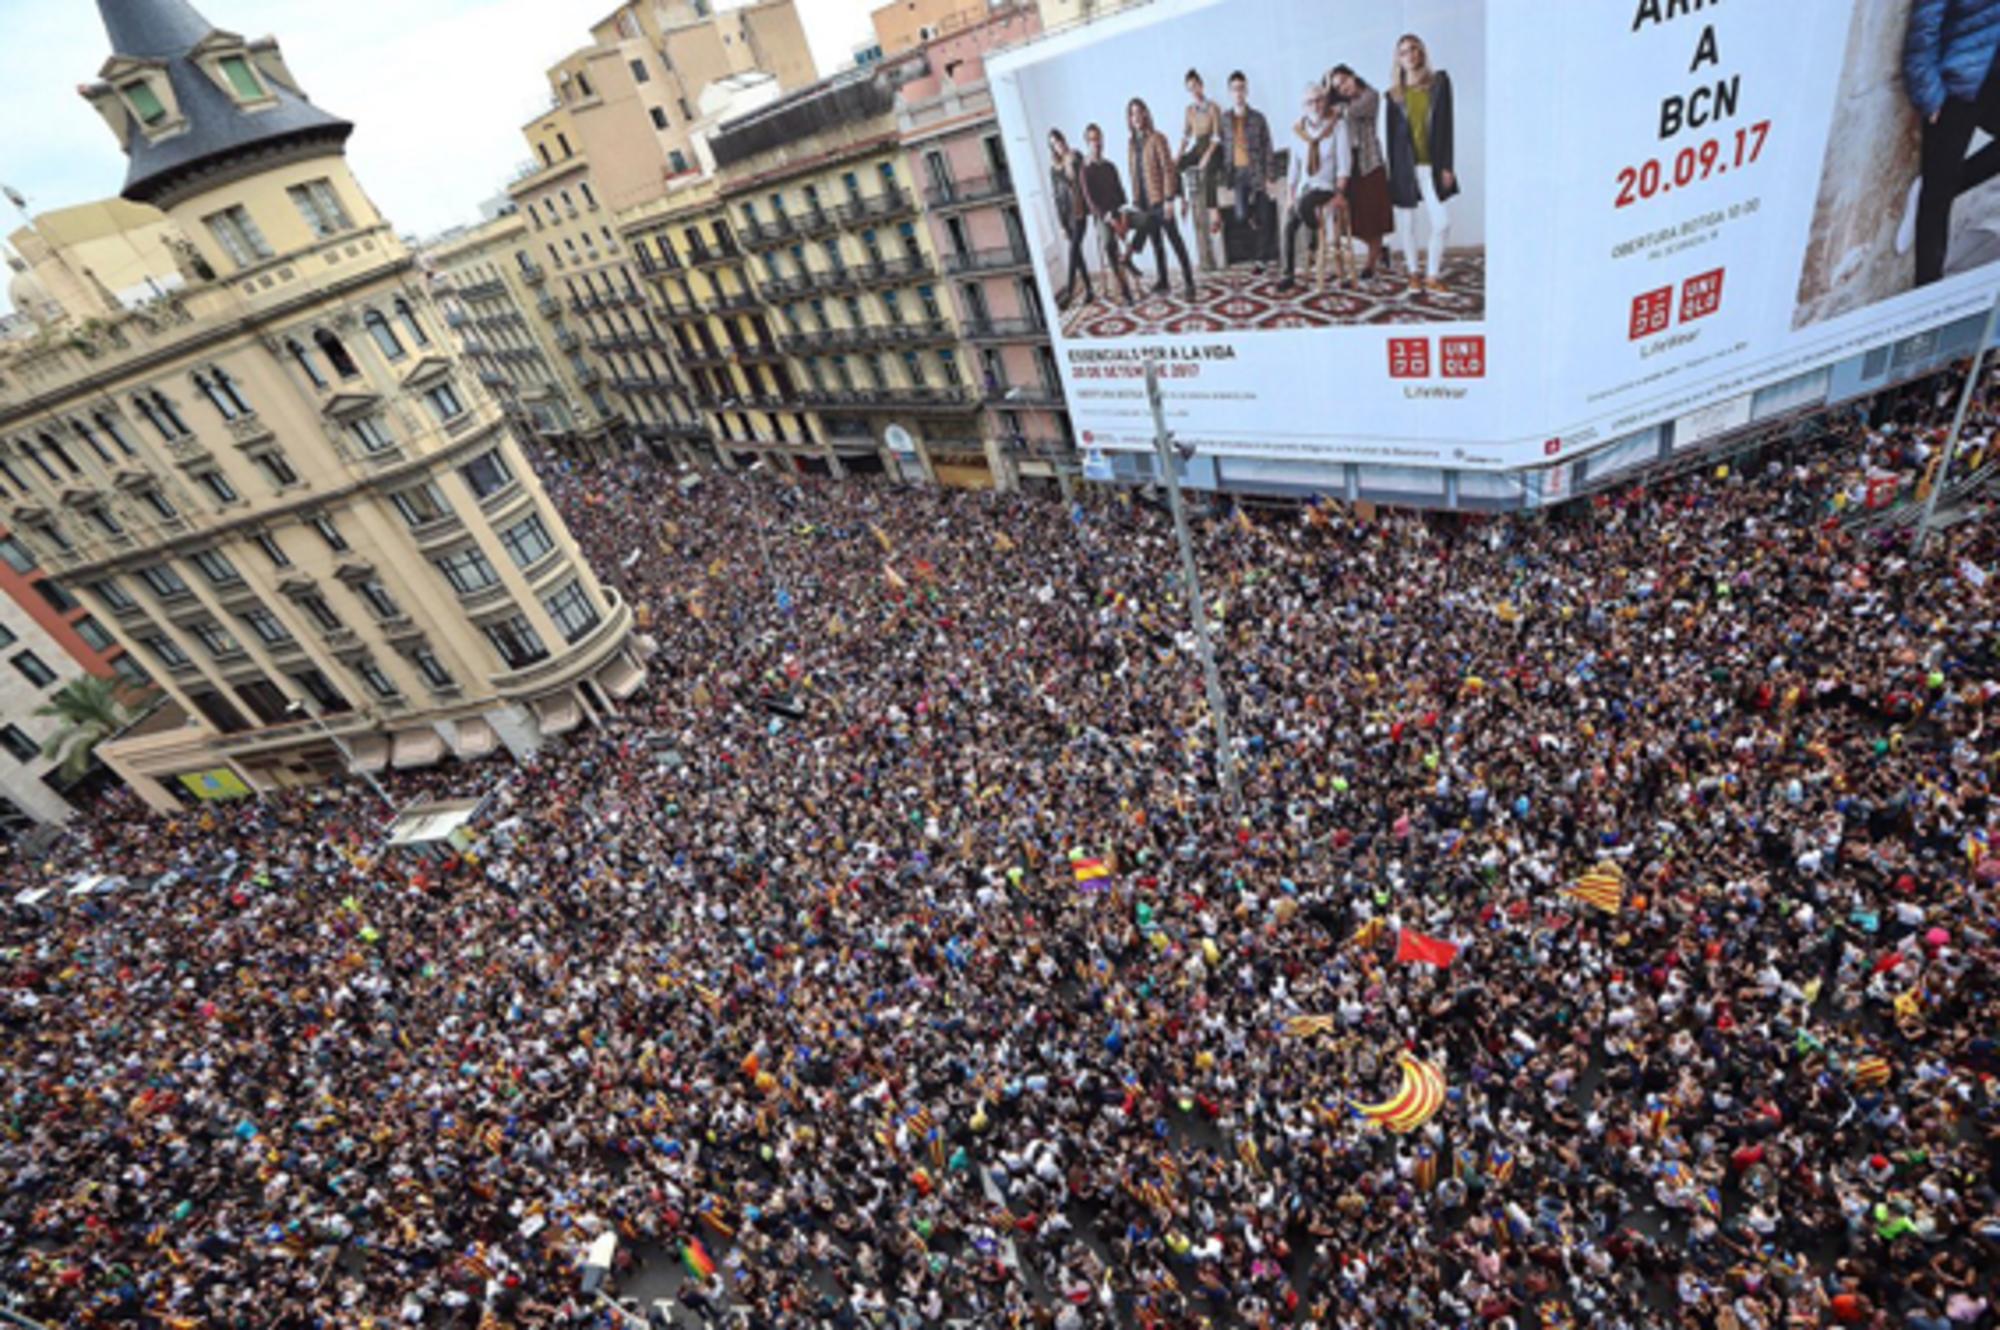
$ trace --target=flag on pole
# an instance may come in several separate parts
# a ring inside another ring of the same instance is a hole
[[[1378,944],[1386,932],[1386,923],[1382,918],[1376,917],[1364,922],[1351,938],[1352,945],[1362,948],[1370,948]]]
[[[1562,889],[1560,894],[1613,915],[1621,914],[1623,908],[1624,876],[1616,864],[1605,861],[1585,873],[1569,886]]]
[[[1443,968],[1449,967],[1460,950],[1458,945],[1445,940],[1428,936],[1410,929],[1402,929],[1399,933],[1395,958],[1398,963],[1427,964]]]

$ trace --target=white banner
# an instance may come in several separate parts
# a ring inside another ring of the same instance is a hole
[[[1979,125],[2000,122],[2000,81],[1990,80],[2000,23],[1935,22],[1946,10],[2000,10],[2000,0],[1252,0],[1168,0],[995,57],[993,89],[1081,443],[1110,451],[1151,448],[1141,365],[1160,357],[1176,436],[1219,455],[1486,469],[1532,466],[1737,398],[1862,349],[1987,308],[2000,285],[2000,192]]]

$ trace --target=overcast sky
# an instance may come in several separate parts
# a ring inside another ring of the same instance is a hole
[[[545,68],[588,41],[588,26],[612,10],[616,0],[194,0],[205,16],[221,27],[250,36],[274,35],[314,102],[357,124],[348,152],[363,184],[401,232],[425,234],[477,217],[477,204],[496,193],[528,154],[518,128],[546,104]],[[92,0],[0,0],[0,124],[0,182],[25,194],[38,212],[117,194],[127,165],[108,130],[75,90],[94,79],[109,50]],[[869,29],[870,0],[795,0],[822,74],[844,66]],[[20,224],[11,206],[0,204],[0,236]]]

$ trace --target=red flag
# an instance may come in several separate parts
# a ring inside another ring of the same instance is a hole
[[[1906,957],[1899,951],[1890,951],[1881,957],[1874,963],[1871,973],[1880,974],[1897,968]]]
[[[1442,968],[1450,966],[1460,949],[1457,944],[1425,935],[1409,929],[1404,929],[1399,932],[1395,961],[1402,963],[1430,964]]]

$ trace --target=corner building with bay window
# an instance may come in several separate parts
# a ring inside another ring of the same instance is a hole
[[[415,262],[348,170],[342,149],[353,127],[308,101],[276,44],[217,29],[183,0],[100,0],[113,54],[85,93],[131,160],[123,197],[161,210],[185,284],[177,293],[0,358],[0,496],[13,532],[144,664],[171,700],[139,728],[102,746],[100,756],[156,807],[199,793],[308,783],[342,767],[416,766],[533,747],[629,697],[645,680],[628,606],[596,580],[511,438],[500,406],[461,360]]]

